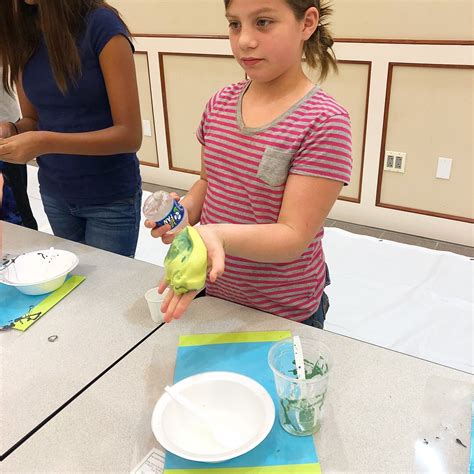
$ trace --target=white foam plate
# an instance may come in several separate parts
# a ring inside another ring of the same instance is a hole
[[[14,286],[26,294],[40,294],[53,291],[64,283],[67,276],[78,264],[78,257],[73,253],[68,251],[55,249],[46,249],[23,254],[15,258],[14,261],[3,270],[0,275],[0,282],[10,286]]]
[[[167,450],[178,456],[189,460],[214,463],[231,459],[250,451],[263,441],[269,433],[275,421],[275,408],[272,398],[264,388],[255,381],[245,376],[230,372],[206,372],[182,380],[174,385],[174,389],[200,407],[203,411],[219,417],[220,422],[225,421],[233,430],[241,435],[241,443],[233,448],[227,448],[218,443],[204,423],[175,401],[166,392],[161,396],[154,409],[152,417],[152,430],[159,443]]]

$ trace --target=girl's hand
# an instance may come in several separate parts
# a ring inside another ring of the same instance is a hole
[[[0,139],[0,160],[11,163],[24,164],[45,153],[41,149],[43,133],[36,131],[31,131],[9,137],[9,138]]]
[[[183,314],[189,305],[198,293],[198,291],[190,291],[181,295],[176,295],[170,287],[160,308],[160,309],[163,314],[163,318],[164,322],[168,323],[175,319],[180,319]],[[166,282],[162,280],[157,291],[162,294],[168,286]]]
[[[169,224],[159,227],[156,226],[156,222],[149,220],[145,220],[145,227],[152,229],[150,233],[151,233],[152,237],[157,238],[161,238],[164,244],[171,244],[176,234],[170,234],[166,233],[171,230],[171,226]],[[179,202],[181,198],[177,193],[171,191],[170,196],[178,202]]]
[[[16,132],[14,128],[10,122],[0,122],[0,139],[7,138],[8,138],[16,134]]]
[[[218,231],[218,225],[208,224],[210,225],[201,225],[194,227],[200,235],[207,249],[208,269],[209,281],[214,282],[223,274],[225,267],[225,244]]]
[[[218,232],[218,227],[213,225],[203,225],[195,227],[202,239],[207,249],[208,257],[208,272],[210,281],[215,282],[220,275],[224,272],[225,264],[225,260],[224,243]],[[164,322],[170,322],[174,319],[179,319],[184,313],[192,301],[198,293],[198,291],[190,291],[181,295],[177,295],[170,288],[161,306],[161,310],[164,316]],[[166,282],[162,280],[159,287],[158,291],[161,295],[168,286]]]

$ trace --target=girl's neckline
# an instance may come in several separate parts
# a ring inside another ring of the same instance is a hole
[[[237,121],[240,131],[244,134],[251,135],[266,131],[285,119],[301,105],[318,92],[320,89],[320,85],[315,85],[300,99],[295,103],[292,106],[269,123],[259,127],[247,127],[243,121],[242,110],[242,104],[243,98],[251,83],[250,79],[239,94],[237,106]]]

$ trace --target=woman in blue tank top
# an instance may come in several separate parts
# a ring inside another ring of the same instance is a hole
[[[140,219],[141,182],[136,151],[140,148],[142,137],[137,83],[130,34],[117,11],[101,0],[79,0],[59,2],[46,0],[1,0],[0,5],[0,63],[3,67],[3,84],[9,92],[16,86],[23,118],[17,122],[8,124],[10,132],[8,137],[0,138],[0,160],[12,163],[26,163],[38,156],[40,190],[45,210],[55,235],[128,256],[133,256],[136,248]]]

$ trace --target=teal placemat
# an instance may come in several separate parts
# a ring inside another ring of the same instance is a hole
[[[31,296],[22,294],[14,287],[0,284],[0,328],[10,327],[11,324],[25,314],[44,299],[47,295]]]
[[[68,294],[76,287],[85,280],[85,276],[69,276],[62,286],[53,292],[41,295],[32,296],[23,294],[14,287],[2,284],[0,284],[0,329],[14,328],[23,331],[27,329],[50,309]]]
[[[268,391],[277,407],[278,401],[272,373],[267,361],[268,351],[274,342],[292,336],[288,330],[267,332],[192,335],[180,337],[174,379],[175,383],[189,376],[208,371],[230,371],[250,377],[259,383]],[[288,434],[280,425],[277,414],[272,431],[263,442],[248,453],[226,462],[209,464],[185,460],[171,453],[166,454],[164,474],[250,474],[254,473],[265,474],[320,474],[320,465],[312,437],[299,437]]]

